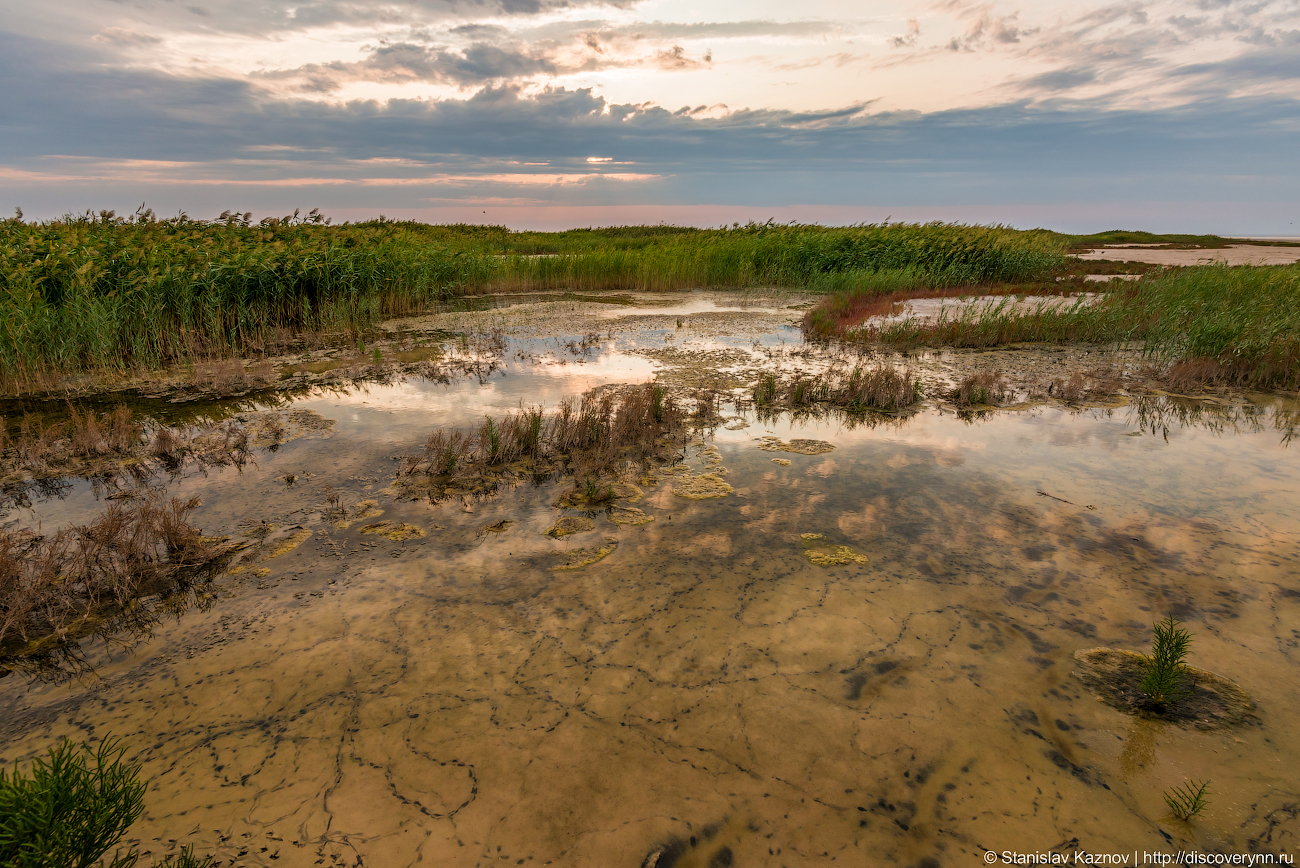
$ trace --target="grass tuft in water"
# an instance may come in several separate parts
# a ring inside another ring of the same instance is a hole
[[[1181,821],[1188,822],[1201,813],[1208,803],[1206,796],[1208,792],[1209,779],[1198,783],[1190,781],[1181,786],[1175,786],[1162,795],[1173,816]]]
[[[851,412],[883,411],[888,412],[903,410],[916,404],[922,396],[921,384],[910,369],[881,364],[872,367],[835,365],[820,374],[797,373],[786,376],[772,372],[764,373],[749,391],[757,408],[766,412],[782,409],[800,410],[820,406],[834,407]]]
[[[1146,671],[1140,686],[1153,710],[1161,711],[1188,693],[1181,683],[1186,667],[1185,661],[1192,637],[1171,615],[1153,626],[1154,632],[1152,654],[1146,657]]]
[[[207,538],[187,520],[199,502],[152,498],[124,504],[114,502],[96,521],[43,536],[28,531],[0,529],[0,662],[11,664],[22,658],[48,656],[90,634],[109,636],[123,629],[147,630],[169,598],[210,581],[223,570],[235,547],[221,540]],[[137,603],[146,596],[157,605]]]
[[[439,429],[430,435],[421,454],[408,460],[399,476],[408,489],[416,482],[435,500],[453,493],[495,489],[503,475],[549,478],[558,472],[571,473],[575,479],[585,480],[588,500],[605,500],[602,478],[625,467],[677,452],[678,440],[690,417],[658,384],[650,383],[618,391],[589,392],[577,400],[565,399],[554,413],[545,413],[539,408],[524,408],[500,419],[486,418],[474,436],[455,430]]]

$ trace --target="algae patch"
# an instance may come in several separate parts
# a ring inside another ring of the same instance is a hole
[[[834,450],[835,446],[825,441],[806,439],[794,439],[788,442],[772,436],[766,436],[758,439],[758,449],[773,452],[777,451],[807,455],[815,455],[828,453]]]
[[[616,549],[618,545],[618,540],[607,536],[605,545],[597,547],[587,547],[574,549],[557,553],[561,561],[551,568],[556,571],[565,571],[579,569],[602,560]]]
[[[378,508],[377,500],[364,500],[349,509],[343,509],[335,514],[340,516],[334,525],[340,529],[347,529],[356,522],[376,517],[383,514],[383,510]]]
[[[653,516],[647,514],[638,508],[632,507],[614,507],[609,514],[610,521],[619,525],[630,525],[634,526],[647,524],[655,520]]]
[[[689,499],[697,500],[726,497],[734,491],[733,487],[724,481],[715,473],[707,473],[699,475],[683,474],[673,479],[673,493],[677,496]]]
[[[546,531],[546,535],[557,539],[573,534],[593,530],[594,524],[590,518],[583,516],[568,516],[560,519],[550,528]]]
[[[782,466],[788,466],[792,463],[789,459],[779,458],[774,458],[770,460],[773,463]]]
[[[1189,692],[1161,713],[1152,712],[1146,707],[1147,699],[1140,686],[1147,667],[1147,658],[1139,653],[1102,647],[1077,651],[1073,656],[1079,667],[1073,673],[1100,701],[1121,712],[1206,730],[1228,727],[1242,722],[1252,716],[1254,703],[1242,689],[1230,681],[1207,671],[1185,666],[1183,687]]]
[[[403,522],[399,523],[385,521],[363,526],[360,533],[384,536],[393,542],[401,542],[416,538],[422,538],[426,535],[426,531],[420,527]]]
[[[869,557],[855,551],[850,547],[842,545],[830,545],[825,543],[825,535],[820,533],[801,533],[800,537],[805,555],[812,564],[820,566],[833,566],[853,564],[865,564],[869,563]]]

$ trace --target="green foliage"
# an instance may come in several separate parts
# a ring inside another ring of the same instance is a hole
[[[804,329],[808,334],[877,341],[894,346],[936,345],[987,347],[1020,342],[1142,343],[1150,357],[1172,364],[1205,363],[1212,374],[1210,381],[1249,387],[1299,388],[1300,384],[1300,265],[1284,266],[1206,266],[1169,271],[1108,292],[1099,303],[1089,304],[1081,297],[1076,304],[1061,305],[1054,297],[1026,310],[1013,307],[1010,300],[979,308],[969,307],[936,323],[905,319],[879,329],[853,329],[856,295],[844,292],[826,298],[805,317]]]
[[[1162,710],[1186,694],[1186,689],[1180,684],[1186,667],[1185,661],[1191,641],[1191,634],[1180,627],[1178,622],[1171,616],[1153,626],[1153,645],[1152,654],[1146,658],[1146,670],[1140,687],[1153,709]]]
[[[11,775],[0,769],[0,864],[7,868],[88,868],[98,862],[122,837],[142,811],[147,783],[139,780],[141,765],[122,761],[126,750],[116,739],[105,738],[95,750],[84,744],[79,747],[67,740],[50,749],[47,757],[33,760],[28,778],[20,774],[16,765]],[[137,862],[138,854],[117,852],[107,864],[110,868],[129,868]]]
[[[367,352],[361,331],[382,318],[413,313],[467,290],[665,290],[711,286],[794,286],[826,291],[921,282],[956,285],[1040,277],[1063,263],[1061,238],[1042,231],[1023,232],[1000,226],[885,224],[835,228],[810,225],[747,224],[712,230],[661,226],[512,233],[503,227],[423,224],[383,220],[332,226],[315,214],[251,222],[246,215],[226,214],[212,223],[180,217],[159,221],[148,211],[130,218],[88,213],[46,223],[0,220],[0,385],[15,391],[49,373],[65,374],[84,370],[117,371],[249,351],[298,332],[352,333],[359,353]]]
[[[1174,817],[1185,822],[1190,821],[1202,811],[1208,803],[1206,796],[1210,781],[1206,780],[1196,784],[1190,781],[1180,787],[1176,786],[1167,791],[1163,795],[1165,801]]]

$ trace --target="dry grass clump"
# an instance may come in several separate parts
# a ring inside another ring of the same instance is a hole
[[[86,459],[110,455],[126,456],[138,450],[145,428],[133,415],[128,407],[120,406],[98,415],[94,410],[82,410],[69,404],[67,419],[47,424],[34,414],[24,414],[12,436],[4,418],[0,416],[0,469],[7,465],[28,467],[39,470],[65,463],[71,459]]]
[[[420,479],[427,483],[430,497],[493,490],[504,476],[530,475],[541,480],[561,470],[590,479],[615,472],[621,464],[637,464],[679,448],[674,437],[688,420],[685,411],[657,384],[650,383],[619,391],[587,392],[579,400],[565,399],[554,413],[546,414],[539,408],[526,408],[497,420],[489,417],[473,432],[440,429],[431,434],[421,455],[409,459],[398,476],[408,485]]]
[[[829,406],[851,411],[897,411],[912,406],[920,400],[922,393],[921,384],[910,369],[881,364],[870,368],[856,365],[849,369],[837,364],[821,374],[798,373],[788,376],[773,372],[765,373],[751,389],[751,396],[756,406],[764,410],[812,408],[818,406]]]
[[[981,371],[964,376],[957,387],[947,395],[948,400],[957,407],[967,407],[997,404],[1007,399],[1013,392],[1001,371]]]
[[[190,385],[201,392],[219,397],[228,397],[266,388],[274,383],[278,378],[276,370],[270,361],[263,360],[248,367],[239,359],[226,359],[195,363],[190,380]]]
[[[1123,371],[1112,365],[1094,367],[1083,371],[1074,371],[1067,377],[1057,377],[1045,383],[1041,383],[1030,390],[1035,397],[1052,398],[1071,405],[1085,401],[1113,397],[1125,387],[1125,381]]]
[[[102,413],[69,404],[65,418],[52,420],[33,414],[25,414],[12,433],[5,417],[0,417],[0,481],[13,482],[28,478],[39,480],[62,476],[91,475],[108,478],[126,470],[147,475],[154,469],[149,463],[156,461],[174,473],[187,458],[208,465],[242,464],[251,453],[247,426],[237,421],[194,426],[172,427],[150,424],[136,417],[124,404]]]
[[[129,504],[113,503],[96,521],[43,536],[26,531],[0,530],[0,659],[43,654],[87,634],[111,635],[125,620],[137,622],[144,613],[136,603],[144,595],[161,599],[217,576],[235,548],[224,541],[207,538],[187,520],[198,501],[149,499]]]

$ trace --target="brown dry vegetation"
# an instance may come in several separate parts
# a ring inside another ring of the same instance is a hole
[[[579,400],[565,399],[554,413],[546,414],[539,408],[526,408],[499,419],[487,418],[479,428],[471,432],[440,429],[431,434],[421,454],[408,460],[399,474],[399,481],[409,492],[436,499],[455,494],[484,493],[495,489],[504,477],[546,479],[557,473],[570,473],[577,479],[591,479],[616,473],[624,467],[675,456],[680,448],[680,435],[689,416],[659,385],[650,383],[618,391],[588,392]]]
[[[150,499],[128,504],[112,504],[96,521],[44,536],[25,531],[0,530],[0,662],[48,654],[82,636],[96,634],[109,637],[124,626],[148,622],[164,599],[217,576],[235,548],[225,541],[207,538],[187,520],[198,501]],[[139,603],[140,597],[154,598],[155,605]]]
[[[838,363],[819,374],[799,373],[784,375],[774,372],[765,373],[751,389],[751,396],[758,409],[769,411],[786,408],[795,410],[822,405],[853,411],[879,411],[890,412],[906,409],[919,401],[922,394],[920,383],[910,369],[881,364],[868,368],[857,364],[850,368]]]
[[[27,479],[46,479],[63,476],[92,475],[107,479],[121,472],[151,474],[158,464],[174,472],[187,459],[208,465],[241,464],[250,454],[248,427],[236,421],[177,427],[169,427],[148,423],[136,417],[125,404],[102,413],[68,404],[66,418],[52,420],[28,413],[12,429],[0,416],[0,481],[10,484]]]

